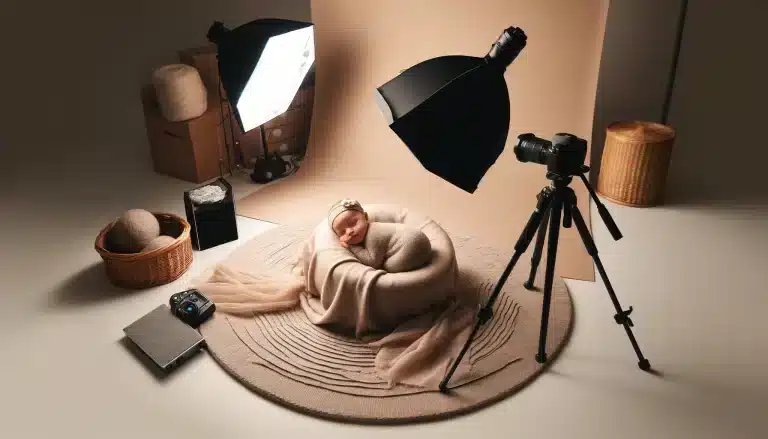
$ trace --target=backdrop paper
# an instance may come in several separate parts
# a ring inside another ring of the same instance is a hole
[[[281,224],[298,223],[312,217],[321,218],[336,199],[350,197],[367,204],[392,203],[419,210],[449,228],[475,236],[511,252],[536,203],[536,195],[547,183],[544,166],[517,162],[512,149],[518,135],[528,131],[546,139],[563,130],[590,140],[607,1],[599,0],[488,0],[480,1],[438,0],[367,2],[352,0],[312,0],[312,18],[316,32],[316,84],[310,140],[304,163],[294,176],[269,184],[237,202],[239,215]],[[406,68],[426,59],[447,54],[484,55],[503,30],[510,26],[521,27],[528,36],[528,45],[505,72],[511,101],[510,131],[505,151],[484,178],[475,194],[468,194],[425,170],[387,125],[376,104],[373,91]],[[557,261],[557,274],[569,278],[594,281],[593,264],[574,228],[561,230]],[[577,194],[580,210],[590,224],[589,194],[577,178],[571,185]]]

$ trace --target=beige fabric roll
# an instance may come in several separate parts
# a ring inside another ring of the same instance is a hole
[[[183,64],[169,64],[155,70],[152,77],[158,103],[161,113],[167,120],[175,122],[193,119],[201,116],[207,109],[207,91],[199,73],[194,67]]]

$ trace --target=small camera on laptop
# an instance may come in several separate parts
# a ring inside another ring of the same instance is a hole
[[[196,328],[212,316],[215,310],[215,304],[196,289],[190,289],[170,296],[169,304],[172,314],[191,327]]]

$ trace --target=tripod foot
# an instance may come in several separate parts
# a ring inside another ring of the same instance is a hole
[[[536,361],[541,364],[542,364],[546,363],[547,359],[547,357],[546,353],[537,353],[535,356]]]
[[[523,286],[528,290],[535,291],[536,289],[536,288],[533,282],[529,280],[525,282],[524,282]]]
[[[652,368],[648,359],[642,358],[638,363],[639,368],[644,371],[648,371]]]

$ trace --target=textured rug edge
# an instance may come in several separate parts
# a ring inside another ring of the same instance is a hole
[[[495,396],[483,400],[475,404],[458,409],[429,415],[422,415],[396,418],[392,417],[374,417],[343,415],[331,412],[311,409],[289,401],[273,393],[253,385],[242,376],[238,375],[219,355],[210,349],[205,349],[213,360],[236,382],[242,385],[251,392],[274,404],[300,414],[329,421],[358,425],[391,425],[389,426],[438,422],[471,414],[496,404],[514,395],[537,379],[557,362],[570,340],[575,324],[575,309],[570,290],[566,285],[566,292],[571,317],[562,338],[556,348],[549,353],[547,362],[518,384]],[[509,365],[494,373],[501,374]],[[450,392],[444,397],[451,398]]]

